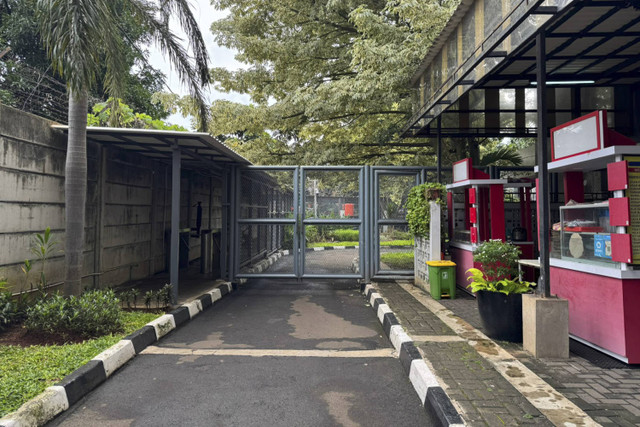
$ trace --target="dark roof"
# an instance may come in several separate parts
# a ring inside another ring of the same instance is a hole
[[[182,153],[182,163],[184,168],[220,170],[229,165],[251,165],[249,161],[207,133],[157,130],[120,128],[94,127],[87,127],[87,136],[88,140],[138,153],[156,160],[171,161],[173,148],[177,143]],[[65,125],[53,125],[53,128],[67,132],[69,127]]]

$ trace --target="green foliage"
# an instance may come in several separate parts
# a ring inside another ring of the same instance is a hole
[[[490,281],[499,280],[505,278],[509,279],[517,274],[517,265],[521,252],[518,246],[499,240],[490,240],[484,242],[475,249],[473,253],[473,260],[481,265],[481,269]]]
[[[421,237],[426,237],[429,235],[430,223],[430,209],[429,202],[425,197],[425,191],[435,190],[441,192],[437,201],[441,204],[444,204],[444,198],[446,193],[446,189],[442,184],[436,183],[425,183],[414,187],[410,190],[405,207],[407,212],[406,217],[410,231],[414,236]]]
[[[7,105],[13,105],[13,96],[21,91],[29,93],[37,90],[38,95],[47,96],[48,101],[66,97],[65,93],[56,93],[60,86],[64,87],[64,82],[54,83],[53,88],[48,88],[49,83],[58,80],[52,75],[50,64],[40,36],[39,24],[36,18],[38,7],[36,0],[3,0],[0,4],[0,46],[11,46],[11,52],[2,59],[7,66],[2,74],[5,79],[3,86],[9,88],[4,96],[0,93],[0,97]],[[161,106],[154,104],[150,101],[152,94],[163,89],[165,76],[159,71],[145,62],[146,49],[139,49],[134,45],[148,43],[150,32],[146,26],[140,24],[138,17],[129,9],[118,6],[119,14],[118,28],[128,42],[122,45],[123,50],[122,54],[128,74],[123,80],[123,93],[124,101],[135,109],[156,118],[165,118],[168,114]],[[94,99],[106,99],[105,82],[107,67],[101,66],[96,77],[96,86],[89,95]],[[46,114],[50,107],[47,101],[31,106],[33,112]],[[28,69],[33,69],[44,78],[36,83],[40,87],[35,87]],[[117,4],[122,0],[113,0]]]
[[[359,241],[359,230],[349,229],[336,229],[331,233],[331,237],[335,240],[340,242],[349,241]]]
[[[126,104],[121,99],[113,98],[109,98],[108,101],[95,104],[92,109],[92,113],[88,113],[88,126],[101,127],[114,127],[146,129],[182,131],[188,131],[184,127],[177,125],[170,125],[161,120],[155,120],[147,114],[134,112],[132,108]]]
[[[390,269],[395,270],[413,270],[414,266],[414,252],[413,251],[409,252],[396,252],[386,253],[380,254],[380,261],[385,264],[388,265]]]
[[[116,335],[107,335],[75,344],[24,347],[0,345],[0,411],[0,417],[15,410],[28,400],[42,392],[48,387],[58,382],[64,377],[90,360],[97,355],[117,342],[125,336],[139,329],[151,321],[158,317],[159,313],[125,312],[123,316],[123,332]]]
[[[459,0],[345,0],[341,1],[271,0],[212,0],[213,6],[229,13],[226,17],[213,23],[212,28],[216,41],[225,47],[238,51],[237,59],[247,65],[234,71],[214,67],[212,74],[218,90],[249,95],[254,104],[249,106],[223,101],[213,102],[209,132],[221,136],[245,157],[258,164],[425,164],[426,159],[433,162],[432,142],[416,140],[406,142],[399,139],[398,132],[412,112],[412,91],[409,80]],[[168,103],[188,110],[188,104],[166,96]]]
[[[307,243],[306,248],[322,247],[350,246],[358,246],[360,241],[327,241],[324,242]],[[386,246],[390,247],[397,246],[413,246],[415,240],[393,240],[389,241],[381,241],[379,246]]]
[[[0,285],[0,331],[4,330],[8,326],[16,321],[19,317],[19,313],[18,306],[13,300],[11,293],[3,290]]]
[[[402,240],[412,240],[413,236],[411,232],[399,230],[395,228],[391,228],[390,230],[381,234],[380,239],[381,241]],[[413,245],[413,242],[410,242],[409,245]]]
[[[41,264],[40,285],[43,289],[47,284],[45,273],[46,263],[49,258],[55,251],[55,249],[58,244],[59,243],[52,238],[50,227],[47,227],[42,234],[37,233],[33,235],[30,249],[31,253],[37,257]],[[29,272],[31,269],[31,263],[25,260],[23,271],[27,277]]]
[[[478,166],[488,166],[492,165],[499,166],[520,166],[523,161],[522,156],[518,153],[516,148],[509,146],[499,146],[488,151],[484,151],[483,155],[481,158]]]
[[[471,289],[474,293],[479,291],[500,292],[508,295],[511,294],[515,294],[526,293],[532,290],[536,285],[535,283],[504,278],[496,281],[490,281],[486,279],[484,274],[480,269],[472,268],[466,271],[472,275],[467,279],[472,282],[467,287]]]
[[[43,298],[27,309],[26,315],[25,326],[28,330],[52,334],[77,334],[89,337],[97,336],[120,331],[123,325],[122,314],[118,301],[113,290],[96,290],[86,292],[78,297],[73,296],[66,298],[58,294]]]
[[[149,309],[151,308],[151,305],[154,298],[155,292],[150,290],[150,291],[145,292],[144,297],[144,303],[146,308]]]

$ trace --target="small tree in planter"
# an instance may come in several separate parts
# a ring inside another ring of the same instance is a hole
[[[467,270],[471,274],[469,287],[476,294],[479,312],[486,334],[492,338],[509,341],[522,342],[522,294],[531,291],[535,283],[523,281],[514,278],[517,274],[517,264],[520,254],[520,250],[517,246],[497,240],[491,240],[483,243],[474,251],[474,263],[480,264],[480,269],[474,268]]]
[[[430,202],[434,202],[439,206],[444,204],[443,197],[446,191],[444,185],[437,183],[426,183],[413,187],[409,192],[405,206],[407,212],[406,217],[410,231],[414,237],[414,280],[416,285],[426,290],[428,289],[428,270],[425,262],[431,260],[429,255],[430,249],[431,207]]]

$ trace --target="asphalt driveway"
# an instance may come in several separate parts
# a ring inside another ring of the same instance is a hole
[[[433,424],[403,370],[374,313],[366,304],[354,283],[262,281],[250,281],[181,328],[173,332],[130,362],[105,383],[49,425],[58,426],[128,426],[145,425],[250,426],[412,426]]]

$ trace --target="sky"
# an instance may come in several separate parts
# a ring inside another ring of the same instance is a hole
[[[209,28],[213,22],[226,16],[227,12],[217,10],[211,6],[210,0],[190,0],[194,15],[199,25],[208,49],[211,67],[221,67],[233,70],[240,69],[243,65],[234,59],[236,52],[217,45]],[[149,46],[149,61],[151,65],[160,70],[167,76],[167,90],[182,95],[188,94],[187,88],[181,85],[176,72],[172,68],[159,49],[155,46]],[[249,96],[236,93],[221,93],[212,88],[208,90],[208,100],[225,99],[242,103],[249,103]],[[175,114],[168,117],[166,121],[172,124],[178,124],[192,130],[190,118],[184,118],[179,114]],[[173,25],[172,30],[181,37],[185,34],[178,30],[179,26]]]

